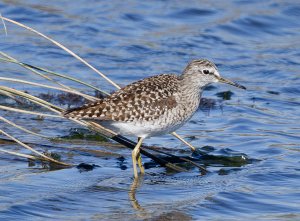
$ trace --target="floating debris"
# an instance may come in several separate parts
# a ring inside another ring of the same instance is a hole
[[[97,168],[101,167],[99,165],[91,164],[84,163],[81,163],[75,167],[80,171],[78,172],[85,172],[90,171],[96,168]]]
[[[71,128],[69,131],[69,135],[63,136],[59,138],[67,139],[71,140],[76,139],[92,141],[108,142],[109,140],[105,137],[98,133],[87,129],[81,128]]]
[[[222,91],[224,92],[220,92],[216,93],[216,96],[223,99],[224,100],[231,100],[231,97],[235,94],[233,92],[229,91]]]

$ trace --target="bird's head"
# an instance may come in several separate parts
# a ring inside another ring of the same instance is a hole
[[[187,65],[182,74],[182,78],[191,81],[191,84],[195,84],[200,86],[200,88],[205,88],[203,87],[207,86],[212,83],[222,82],[223,83],[229,84],[242,89],[246,89],[245,87],[239,84],[224,78],[220,76],[220,75],[215,64],[208,60],[204,59],[200,59],[198,60],[194,60]]]

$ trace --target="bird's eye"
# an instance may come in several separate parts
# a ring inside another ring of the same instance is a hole
[[[206,69],[204,70],[203,71],[204,74],[209,74],[209,70]]]

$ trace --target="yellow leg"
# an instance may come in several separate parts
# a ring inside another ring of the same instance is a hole
[[[137,168],[136,163],[137,165],[137,158],[139,154],[140,150],[140,147],[142,143],[143,139],[144,138],[138,138],[138,142],[134,149],[133,148],[132,155],[132,160],[133,164],[134,176],[136,178],[138,178]],[[139,167],[141,162],[140,160]]]
[[[137,156],[137,162],[140,169],[141,174],[144,174],[145,172],[142,162],[142,158],[140,152],[139,152]],[[138,138],[138,142],[140,139],[142,138]]]
[[[172,132],[171,134],[182,142],[188,146],[193,150],[191,151],[195,151],[197,149],[194,147],[189,143],[179,136],[176,132]]]
[[[140,152],[137,158],[137,162],[139,166],[141,174],[144,174],[145,172],[142,162],[142,158]]]

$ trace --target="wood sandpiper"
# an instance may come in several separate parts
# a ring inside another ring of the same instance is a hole
[[[93,121],[122,135],[132,135],[138,137],[138,142],[132,152],[132,157],[134,173],[134,177],[138,178],[137,167],[137,163],[142,174],[144,172],[144,168],[141,161],[140,148],[144,139],[148,137],[157,136],[170,133],[195,150],[195,148],[180,137],[175,131],[186,123],[193,115],[196,111],[199,105],[202,92],[205,87],[212,83],[219,82],[226,83],[242,89],[247,89],[241,85],[221,77],[215,64],[205,59],[201,59],[190,62],[184,70],[181,75],[169,74],[163,74],[150,77],[130,84],[101,100],[94,103],[87,104],[81,107],[67,110],[64,114],[65,117]]]

